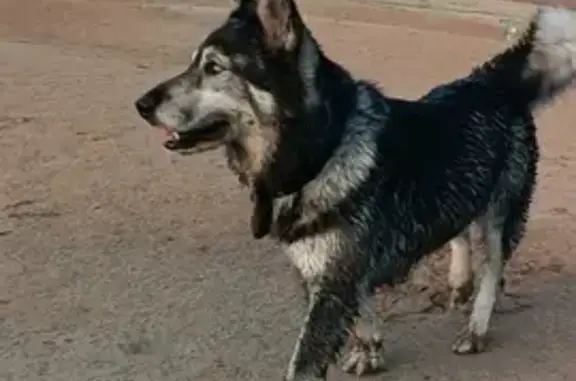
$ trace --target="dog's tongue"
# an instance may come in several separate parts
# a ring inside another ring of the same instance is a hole
[[[179,141],[179,134],[176,132],[166,127],[164,127],[164,132],[167,138],[168,138],[164,143],[163,145],[168,149],[177,149],[179,144],[178,139]]]
[[[162,127],[162,128],[164,132],[167,137],[174,138],[177,133],[170,129],[171,128],[166,127]]]
[[[175,140],[175,141],[179,140],[180,136],[179,136],[178,132],[174,131],[171,129],[167,127],[163,127],[164,132],[166,136],[170,140]]]

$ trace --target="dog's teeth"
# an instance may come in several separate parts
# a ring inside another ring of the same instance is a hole
[[[173,132],[172,136],[174,140],[179,140],[180,136],[178,132]]]

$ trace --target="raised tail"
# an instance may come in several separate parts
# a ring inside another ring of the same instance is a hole
[[[576,83],[576,11],[563,8],[544,7],[540,9],[532,19],[527,29],[519,40],[512,46],[477,69],[474,74],[480,74],[489,85],[511,91],[516,100],[527,103],[532,107],[545,104]]]

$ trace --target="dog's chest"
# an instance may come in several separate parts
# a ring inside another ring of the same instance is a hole
[[[285,251],[295,266],[300,272],[303,278],[309,280],[324,274],[332,257],[337,254],[337,250],[340,245],[340,236],[335,232],[325,232],[327,233],[317,234],[313,236],[303,238],[286,246]]]

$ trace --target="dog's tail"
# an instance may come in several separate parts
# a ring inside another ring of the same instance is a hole
[[[493,85],[501,89],[506,89],[515,100],[523,102],[531,107],[545,104],[576,83],[576,11],[563,8],[544,7],[540,9],[532,19],[527,29],[520,39],[515,44],[480,67],[476,73],[483,75],[489,86]]]

